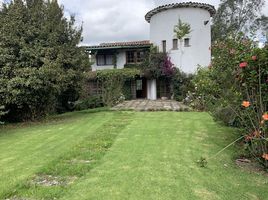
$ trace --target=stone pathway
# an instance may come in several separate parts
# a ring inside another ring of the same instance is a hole
[[[188,111],[191,109],[187,106],[186,106],[179,102],[172,100],[154,100],[156,101],[148,100],[133,100],[129,101],[124,101],[124,102],[119,104],[112,108],[112,110],[126,110],[145,111],[178,111],[176,112],[183,111]]]

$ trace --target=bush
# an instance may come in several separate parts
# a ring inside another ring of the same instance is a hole
[[[216,43],[213,47],[213,53],[214,57],[212,64],[209,68],[200,68],[194,80],[195,88],[195,97],[201,100],[206,110],[210,112],[214,118],[223,122],[228,125],[236,126],[244,130],[244,134],[245,144],[251,155],[258,159],[264,166],[268,168],[268,101],[268,48],[258,49],[252,41],[241,38],[234,39],[230,38],[224,41]]]
[[[101,98],[101,96],[94,96],[90,97],[86,99],[80,100],[76,102],[75,101],[74,108],[74,109],[78,111],[83,110],[97,108],[102,107],[104,106],[103,102]]]
[[[37,1],[13,1],[10,3],[4,3],[0,10],[0,86],[0,105],[4,106],[10,112],[4,116],[6,120],[13,121],[20,121],[36,119],[49,114],[57,110],[57,105],[65,105],[73,99],[73,93],[67,91],[74,91],[79,93],[82,77],[84,72],[90,69],[89,60],[84,48],[77,46],[81,41],[82,28],[76,26],[74,16],[69,19],[64,17],[64,11],[57,1],[48,1],[41,0]]]
[[[5,107],[4,106],[0,106],[0,125],[4,124],[3,120],[2,122],[1,119],[2,117],[8,113],[9,112],[5,111]]]
[[[141,73],[140,70],[134,68],[132,69],[124,68],[126,69],[112,69],[102,70],[95,72],[89,72],[87,76],[88,78],[89,79],[97,81],[100,83],[101,87],[102,94],[101,95],[102,100],[105,106],[112,106],[116,104],[125,99],[124,92],[124,83],[131,80],[135,79],[136,76],[140,76]]]
[[[127,100],[131,100],[132,98],[131,84],[131,80],[127,80],[127,82],[126,80],[123,86],[123,91],[124,99]]]
[[[175,69],[175,67],[167,53],[159,52],[157,47],[153,46],[150,49],[150,51],[146,53],[145,58],[141,65],[140,66],[142,70],[143,75],[148,78],[150,79],[151,78],[155,79],[160,78],[170,78],[174,75]]]
[[[171,81],[171,83],[173,90],[173,98],[178,101],[182,101],[186,98],[189,91],[193,91],[194,87],[193,82],[192,84],[192,80],[194,76],[195,75],[189,74],[187,74],[183,72],[178,69],[176,69]]]

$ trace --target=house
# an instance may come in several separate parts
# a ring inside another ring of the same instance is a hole
[[[195,72],[198,66],[208,66],[211,61],[211,53],[210,49],[211,45],[211,29],[210,20],[216,12],[215,8],[211,5],[202,3],[188,2],[183,3],[177,3],[160,6],[150,11],[145,15],[145,19],[150,25],[150,41],[123,42],[111,43],[104,43],[97,46],[92,46],[86,47],[88,52],[90,52],[93,61],[92,70],[112,69],[114,68],[121,69],[125,67],[131,67],[131,65],[141,62],[146,51],[153,45],[157,46],[161,52],[165,52],[170,56],[172,63],[186,73],[191,73]],[[150,80],[138,79],[136,85],[137,91],[143,95],[136,95],[136,98],[145,98],[154,100],[160,97],[157,93],[158,86],[157,84],[157,80]],[[177,25],[179,19],[185,23],[189,24],[192,27],[190,33],[180,40],[175,37],[174,26]]]

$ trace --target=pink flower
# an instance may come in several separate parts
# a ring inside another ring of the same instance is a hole
[[[257,56],[252,56],[252,60],[255,61],[257,60]]]
[[[244,68],[247,67],[248,63],[247,62],[244,62],[240,63],[239,67],[240,65],[240,68]]]

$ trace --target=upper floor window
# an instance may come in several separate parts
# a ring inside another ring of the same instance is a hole
[[[189,47],[190,45],[190,38],[185,38],[184,41],[184,45],[185,47]]]
[[[137,62],[139,63],[143,61],[145,57],[145,52],[141,51],[138,51],[137,54]]]
[[[127,51],[126,54],[126,61],[128,64],[135,63],[139,63],[143,61],[145,56],[145,52],[143,51],[136,51],[132,50],[134,51]]]
[[[177,50],[178,48],[178,39],[173,39],[173,50]]]
[[[133,51],[127,51],[126,53],[126,57],[127,63],[135,63],[135,52]]]
[[[166,52],[166,40],[163,40],[162,43],[162,50],[165,54]]]
[[[102,55],[97,55],[96,59],[97,61],[97,65],[100,66],[109,65],[113,65],[113,55],[109,54],[106,54]]]

